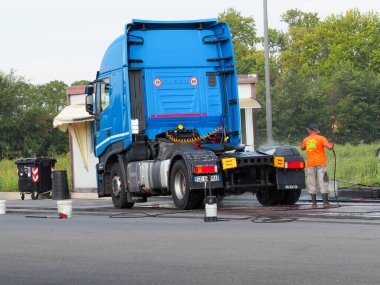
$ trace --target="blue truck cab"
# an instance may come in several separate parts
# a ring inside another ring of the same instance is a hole
[[[132,207],[135,202],[145,202],[148,196],[171,194],[175,205],[181,209],[195,209],[203,203],[205,185],[216,195],[222,196],[228,193],[237,194],[247,191],[256,192],[265,190],[265,194],[280,190],[276,181],[277,171],[273,165],[273,155],[265,152],[246,152],[240,142],[240,117],[235,62],[231,36],[228,25],[213,19],[188,21],[158,21],[134,20],[125,26],[125,33],[113,41],[105,53],[95,81],[86,87],[86,109],[94,115],[94,139],[95,153],[99,160],[97,167],[99,196],[111,196],[116,208]],[[303,171],[302,167],[292,170],[290,181],[293,188],[287,192],[295,201],[304,182],[301,178]],[[296,153],[291,159],[303,162],[301,156]],[[274,194],[266,200],[275,203]]]

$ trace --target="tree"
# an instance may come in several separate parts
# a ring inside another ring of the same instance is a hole
[[[13,71],[8,74],[0,72],[0,118],[1,122],[0,127],[0,159],[6,157],[11,159],[24,156],[46,156],[68,152],[68,145],[67,134],[64,134],[52,128],[52,123],[53,119],[66,104],[65,84],[60,81],[53,81],[49,83],[35,86],[27,82]]]
[[[228,23],[232,37],[233,45],[237,44],[242,45],[245,49],[250,50],[254,49],[257,42],[256,33],[256,27],[255,22],[252,16],[248,17],[242,17],[241,13],[232,8],[229,8],[223,12],[218,14],[218,20],[222,22]]]
[[[34,102],[23,112],[23,124],[25,147],[22,151],[24,153],[35,156],[41,156],[60,154],[64,153],[68,151],[68,143],[67,134],[60,132],[52,127],[53,119],[66,105],[66,89],[67,85],[61,81],[56,80],[45,84],[34,86],[32,94],[28,98],[28,102]]]
[[[269,37],[269,42],[270,54],[277,57],[285,48],[286,34],[282,31],[274,29],[269,29],[268,33]]]
[[[86,85],[91,81],[87,80],[77,80],[79,81],[74,81],[73,84],[72,82],[70,86],[84,86]]]
[[[19,139],[18,127],[23,108],[25,107],[24,98],[31,88],[30,84],[26,83],[22,77],[16,75],[15,71],[12,70],[7,74],[0,71],[0,122],[1,120],[0,129],[0,159],[3,157],[12,157],[18,154],[14,147],[22,143]]]
[[[253,17],[243,17],[241,13],[232,8],[229,8],[223,12],[218,15],[218,20],[227,23],[229,26],[232,37],[232,41],[234,46],[234,53],[235,55],[237,72],[240,74],[244,74],[253,73],[255,69],[256,58],[255,47],[259,40],[256,36],[256,26]]]
[[[320,22],[317,15],[295,11],[287,12],[284,18],[289,24],[289,29],[284,46],[279,57],[281,70],[278,81],[273,83],[272,103],[274,111],[274,129],[280,140],[296,136],[297,129],[301,121],[304,125],[312,121],[317,122],[325,134],[341,143],[350,142],[371,142],[380,138],[378,128],[372,123],[379,120],[379,74],[380,26],[379,15],[371,12],[364,14],[355,9],[347,12],[343,15],[332,15]]]
[[[380,21],[378,13],[369,12],[362,15],[358,9],[352,9],[341,15],[332,15],[325,20],[316,31],[316,38],[320,39],[319,45],[325,45],[319,50],[323,52],[323,57],[320,57],[320,61],[319,66],[328,72],[332,70],[336,64],[348,62],[352,63],[354,67],[363,70],[369,70],[380,73]]]
[[[380,125],[374,122],[380,122],[380,76],[372,71],[364,71],[355,69],[351,63],[347,63],[343,65],[336,66],[332,76],[326,89],[328,96],[328,112],[334,127],[333,132],[337,142],[343,142],[357,143],[362,142],[369,143],[380,139]]]
[[[296,25],[291,21],[292,25],[289,30],[285,49],[281,57],[283,65],[289,68],[302,68],[307,72],[313,70],[318,74],[330,74],[336,64],[347,62],[351,62],[354,66],[364,70],[369,69],[380,72],[380,24],[379,15],[371,12],[362,15],[357,9],[346,11],[346,15],[332,15],[328,17],[322,22],[317,22],[314,20],[309,24],[304,24]]]
[[[50,114],[55,115],[60,111],[66,106],[66,90],[67,86],[64,82],[56,80],[48,83],[36,86],[36,92],[34,95],[36,100],[42,108],[47,109]]]
[[[301,10],[295,9],[291,9],[287,11],[282,15],[281,14],[281,18],[283,22],[287,23],[290,29],[294,27],[301,28],[312,28],[319,24],[320,20],[317,13],[312,13],[302,12]]]

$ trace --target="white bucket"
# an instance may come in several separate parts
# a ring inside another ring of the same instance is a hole
[[[0,214],[6,214],[6,200],[0,200]]]
[[[57,200],[57,204],[58,216],[61,218],[71,218],[72,216],[72,200]]]
[[[328,187],[329,191],[329,197],[333,197],[335,198],[338,194],[338,182],[335,180],[330,180],[329,183]],[[334,190],[335,188],[335,192]]]

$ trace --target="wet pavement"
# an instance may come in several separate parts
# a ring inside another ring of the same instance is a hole
[[[311,205],[307,194],[303,192],[299,200],[295,205],[285,206],[265,206],[260,205],[253,195],[249,193],[242,195],[225,197],[222,202],[218,202],[218,219],[261,219],[264,223],[266,218],[276,219],[287,218],[320,220],[321,219],[337,219],[343,222],[349,220],[361,223],[366,222],[380,224],[380,198],[338,197],[338,204],[334,198],[330,199],[331,208],[325,210],[322,206],[322,202],[318,201],[318,209],[311,209]],[[148,198],[148,203],[137,204],[131,209],[114,209],[111,198],[89,199],[72,199],[73,203],[73,218],[77,215],[107,215],[111,217],[130,217],[170,215],[177,218],[196,217],[202,218],[205,214],[203,209],[188,211],[177,210],[174,205],[170,196]],[[44,217],[57,215],[57,201],[49,199],[33,200],[28,199],[24,200],[19,199],[6,201],[6,206],[7,214],[15,214],[30,215]]]

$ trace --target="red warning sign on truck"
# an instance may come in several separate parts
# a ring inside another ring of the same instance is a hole
[[[198,78],[196,77],[191,77],[190,80],[190,85],[193,86],[197,86],[198,84]]]
[[[154,86],[156,87],[160,87],[162,84],[162,80],[159,78],[155,78],[153,81]]]

